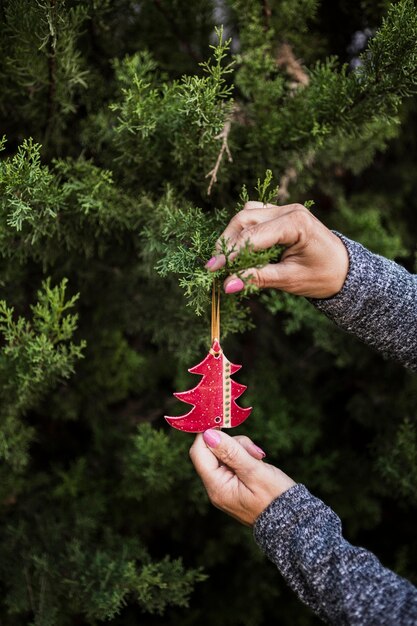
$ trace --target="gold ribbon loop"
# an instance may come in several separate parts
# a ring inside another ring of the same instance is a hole
[[[220,342],[220,285],[217,284],[217,281],[213,281],[212,294],[211,320],[211,342],[213,343],[216,338]]]

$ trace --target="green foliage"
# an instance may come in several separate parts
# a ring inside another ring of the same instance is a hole
[[[30,139],[25,139],[14,157],[1,163],[0,175],[1,211],[6,215],[6,225],[17,231],[21,231],[26,221],[31,229],[31,238],[29,242],[33,244],[39,236],[39,224],[56,217],[54,208],[60,199],[60,192],[53,183],[53,178],[46,166],[41,165],[40,154],[40,145],[35,143]]]
[[[146,241],[144,252],[148,260],[155,259],[154,269],[164,278],[171,275],[179,277],[179,284],[184,290],[188,305],[200,316],[210,310],[211,295],[213,282],[223,279],[230,273],[240,274],[244,269],[261,267],[273,260],[278,260],[283,247],[278,246],[262,251],[255,251],[248,241],[237,256],[230,258],[236,251],[234,246],[230,246],[227,241],[220,240],[220,251],[226,255],[226,267],[214,273],[208,273],[203,264],[214,254],[218,234],[232,215],[225,210],[216,210],[209,216],[201,209],[192,206],[184,207],[177,206],[172,190],[168,189],[165,198],[154,210],[152,221],[149,220],[143,232]],[[240,297],[224,300],[222,304],[222,333],[225,337],[229,333],[243,330],[247,312],[244,304],[245,294]],[[263,183],[259,178],[256,189],[260,201],[267,203],[276,197],[277,189],[269,190],[272,179],[272,172],[268,169]]]
[[[33,612],[35,616],[34,624],[53,623],[58,620],[68,623],[70,617],[82,613],[90,621],[110,619],[120,613],[130,599],[134,598],[147,612],[161,614],[172,604],[187,607],[189,595],[194,584],[205,579],[199,570],[185,570],[181,559],[172,559],[168,557],[152,562],[144,549],[136,541],[124,542],[121,536],[113,535],[106,529],[96,548],[87,554],[83,547],[87,535],[94,545],[99,537],[84,531],[84,541],[77,537],[70,539],[64,548],[58,548],[61,522],[47,521],[49,537],[43,529],[35,528],[32,533],[33,539],[42,541],[42,552],[38,548],[22,542],[25,529],[23,525],[18,529],[9,528],[7,534],[9,544],[1,546],[7,551],[9,562],[13,561],[13,549],[20,549],[24,560],[24,571],[9,577],[9,594],[7,602],[11,614]],[[70,601],[70,614],[65,617],[63,613],[64,605]]]
[[[122,166],[141,167],[142,176],[164,175],[164,180],[170,180],[179,168],[185,186],[203,176],[215,154],[215,139],[221,130],[226,118],[230,113],[230,101],[226,102],[232,91],[225,78],[232,70],[232,63],[223,65],[231,40],[223,41],[223,32],[220,28],[217,32],[218,45],[212,47],[213,55],[210,60],[201,64],[203,76],[183,76],[181,80],[169,81],[157,73],[155,64],[148,52],[138,53],[115,64],[116,80],[122,86],[119,101],[111,103],[110,108],[116,115],[114,122],[105,118],[102,123],[115,125],[115,134],[113,138],[120,153],[119,159]],[[200,159],[205,169],[201,170]]]
[[[106,237],[114,240],[121,228],[138,228],[138,209],[132,198],[115,188],[112,173],[95,165],[81,156],[77,159],[54,160],[51,166],[42,165],[40,159],[41,146],[30,139],[23,142],[15,156],[3,160],[0,165],[0,218],[3,223],[0,239],[5,255],[20,261],[29,256],[45,266],[50,264],[66,251],[78,249],[88,258],[98,251],[99,255],[105,255],[111,242],[105,243]],[[94,240],[99,231],[104,235],[101,241]]]
[[[156,430],[148,424],[142,424],[138,429],[137,433],[132,439],[132,447],[130,452],[127,456],[124,487],[129,496],[139,500],[149,495],[164,494],[170,491],[176,483],[182,483],[191,477],[191,467],[183,465],[182,460],[187,451],[184,440],[178,442],[176,446],[172,449],[172,440],[164,432]]]
[[[0,622],[6,626],[83,626],[108,620],[116,626],[133,624],[257,626],[275,621],[278,598],[281,625],[318,623],[290,594],[272,566],[268,567],[251,541],[250,532],[212,508],[187,456],[192,437],[168,430],[162,416],[176,411],[172,390],[189,387],[197,381],[185,370],[208,351],[211,293],[229,274],[279,261],[283,248],[255,251],[248,241],[238,253],[220,235],[229,221],[252,198],[268,204],[289,190],[288,202],[304,202],[326,225],[411,268],[415,260],[416,200],[416,114],[417,12],[411,0],[322,4],[314,0],[227,0],[214,8],[212,0],[137,2],[128,0],[0,1],[0,285],[3,293],[0,308]],[[342,517],[348,538],[374,550],[384,563],[415,580],[417,549],[414,530],[416,454],[415,379],[341,332],[303,299],[277,292],[258,293],[248,279],[245,292],[221,298],[222,340],[231,359],[244,364],[240,380],[249,386],[244,399],[255,407],[251,418],[241,429],[268,451],[268,458],[325,499]],[[346,49],[354,31],[368,28],[375,34],[353,70]],[[203,267],[216,249],[226,255],[226,267],[212,274]],[[301,83],[281,56],[285,42],[304,77]]]
[[[136,591],[138,595],[139,602],[146,608],[149,613],[154,613],[163,614],[167,605],[172,604],[182,607],[188,607],[188,597],[196,582],[201,582],[205,580],[206,576],[197,571],[184,571],[182,563],[180,559],[172,561],[166,558],[158,564],[150,564],[144,567],[138,578]]]
[[[363,63],[363,71],[359,74],[366,77],[367,92],[381,93],[380,105],[384,106],[382,99],[382,91],[391,96],[393,106],[398,103],[400,97],[415,92],[417,84],[417,71],[416,67],[417,55],[415,44],[417,33],[417,22],[415,14],[415,6],[413,0],[405,0],[395,4],[390,7],[387,17],[383,19],[382,25],[370,42],[369,49],[362,55]],[[399,67],[396,61],[401,54],[401,63]]]
[[[71,7],[50,1],[28,2],[19,0],[2,4],[3,16],[0,27],[0,48],[3,60],[0,72],[0,90],[3,95],[0,110],[3,115],[9,116],[18,124],[22,119],[29,129],[31,124],[42,132],[45,141],[59,137],[68,120],[68,115],[76,111],[76,98],[82,90],[87,88],[87,72],[81,51],[77,44],[83,26],[87,17],[87,6],[77,2]]]
[[[2,404],[1,409],[3,429],[1,433],[0,458],[17,470],[27,463],[27,448],[34,429],[24,425],[21,419],[31,409],[35,408],[43,396],[60,380],[69,378],[73,372],[76,361],[81,358],[85,343],[74,344],[71,340],[77,325],[77,314],[65,313],[74,306],[78,296],[65,300],[66,281],[51,289],[49,278],[38,293],[38,302],[32,306],[32,322],[20,317],[15,321],[13,308],[8,307],[5,301],[0,301],[0,331],[4,341],[0,361],[0,378],[2,385]]]
[[[265,204],[272,203],[276,202],[279,188],[278,186],[271,190],[269,188],[273,177],[272,172],[269,168],[266,172],[264,180],[261,184],[261,181],[259,177],[256,188],[256,190],[258,193],[258,197],[259,201]]]

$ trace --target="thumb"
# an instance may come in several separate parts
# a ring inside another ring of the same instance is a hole
[[[224,289],[226,293],[234,293],[243,289],[244,285],[242,278],[247,278],[251,284],[253,284],[260,288],[273,288],[288,291],[292,291],[293,286],[297,278],[297,267],[283,261],[275,264],[268,264],[260,268],[249,268],[239,273],[239,276],[235,275],[231,275],[225,280]]]
[[[234,438],[219,430],[210,429],[203,433],[203,438],[206,444],[219,461],[233,471],[240,480],[245,483],[260,467],[261,461],[256,459]]]

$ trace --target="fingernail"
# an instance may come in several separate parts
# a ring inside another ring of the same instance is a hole
[[[220,442],[221,437],[218,431],[212,429],[205,431],[203,434],[203,438],[205,442],[208,446],[213,448],[217,447]]]
[[[238,278],[229,281],[226,285],[224,289],[225,293],[229,294],[234,293],[241,291],[244,287],[244,284],[242,280]]]
[[[217,258],[218,257],[214,256],[205,264],[205,268],[209,269],[214,266],[217,260]]]
[[[266,455],[266,453],[258,446],[254,444],[253,443],[253,447],[256,453],[262,456],[263,459]]]

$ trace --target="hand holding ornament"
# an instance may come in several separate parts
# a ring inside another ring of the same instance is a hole
[[[345,282],[349,265],[348,253],[341,239],[319,221],[310,211],[300,204],[278,206],[251,201],[246,203],[244,208],[232,218],[218,242],[217,249],[219,253],[214,256],[207,262],[206,267],[211,271],[216,271],[225,265],[226,259],[221,252],[221,239],[225,240],[229,249],[235,250],[229,257],[233,258],[248,241],[252,244],[255,250],[266,249],[278,244],[287,246],[279,263],[269,264],[259,269],[253,268],[227,278],[224,285],[225,293],[236,293],[245,287],[241,277],[249,277],[249,281],[261,288],[274,288],[298,295],[314,298],[328,298],[338,293]]]
[[[232,437],[219,430],[208,430],[203,434],[198,434],[190,450],[190,457],[207,491],[209,498],[213,505],[230,515],[242,523],[251,526],[264,509],[276,498],[296,484],[293,480],[277,468],[261,461],[266,454],[247,437],[243,436]]]

